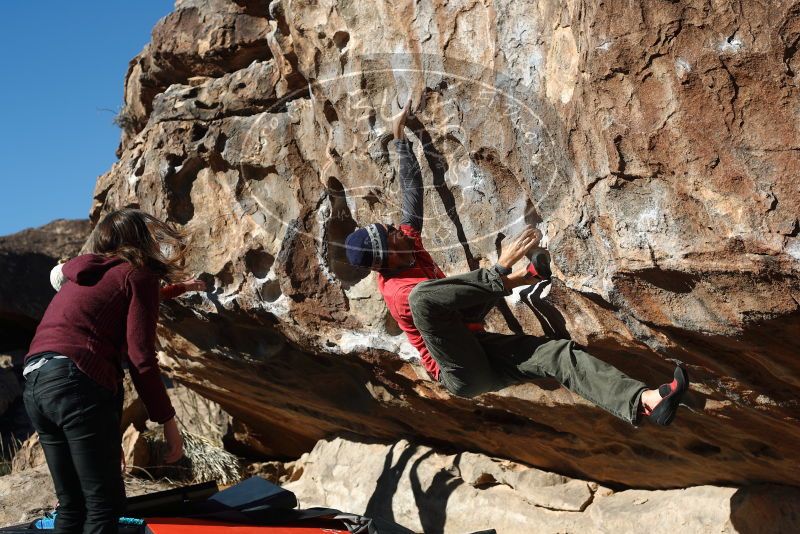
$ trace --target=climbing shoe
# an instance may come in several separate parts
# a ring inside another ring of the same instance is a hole
[[[550,261],[547,253],[541,250],[533,253],[529,258],[530,262],[527,268],[527,277],[533,277],[545,280],[550,280],[552,277],[552,272],[549,265]]]
[[[662,384],[658,389],[661,399],[654,409],[651,411],[644,409],[644,415],[649,416],[652,421],[661,426],[666,426],[670,424],[674,418],[679,405],[685,393],[689,387],[689,380],[687,371],[683,367],[677,366],[674,372],[674,378],[672,382],[668,384]]]

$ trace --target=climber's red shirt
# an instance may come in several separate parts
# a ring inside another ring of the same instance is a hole
[[[439,377],[439,366],[430,354],[419,332],[414,324],[408,299],[410,293],[417,284],[425,280],[445,278],[445,274],[440,269],[423,246],[420,231],[407,224],[401,224],[399,228],[404,234],[414,239],[414,251],[415,265],[389,276],[378,273],[378,287],[392,316],[407,336],[410,342],[419,352],[424,367],[433,378],[438,381]]]
[[[421,233],[412,226],[407,224],[401,224],[399,228],[404,234],[414,239],[414,249],[415,265],[389,276],[378,273],[378,287],[392,316],[407,336],[411,344],[418,350],[423,366],[435,380],[439,380],[439,366],[429,352],[420,333],[414,324],[409,302],[409,296],[414,287],[419,283],[426,280],[445,278],[445,275],[425,249],[421,237]],[[483,331],[483,323],[466,323],[467,327],[473,331]]]

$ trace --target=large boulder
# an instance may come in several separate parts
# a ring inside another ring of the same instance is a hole
[[[132,63],[124,89],[128,116],[117,163],[97,181],[91,217],[95,221],[110,209],[133,204],[179,225],[192,235],[188,265],[210,283],[208,294],[186,296],[165,306],[159,331],[165,364],[180,381],[221,405],[272,453],[295,457],[322,438],[346,431],[388,441],[407,435],[492,454],[605,483],[654,488],[756,481],[799,484],[800,392],[797,331],[800,326],[800,250],[797,79],[800,8],[747,2],[736,7],[694,1],[633,3],[617,0],[591,4],[545,0],[477,2],[322,2],[195,0],[176,3],[176,11],[157,24],[152,41]],[[686,364],[695,385],[672,428],[632,428],[549,381],[520,385],[472,400],[456,399],[426,378],[378,294],[374,276],[348,268],[341,244],[354,226],[399,217],[397,163],[388,143],[396,96],[412,95],[418,111],[408,124],[426,181],[425,240],[434,258],[450,275],[493,263],[503,239],[526,223],[539,225],[553,258],[555,280],[545,301],[529,291],[517,292],[489,317],[490,329],[572,338],[631,375],[654,385],[667,380],[676,361]]]
[[[86,220],[56,220],[41,227],[28,229],[11,235],[0,237],[0,352],[22,348],[27,349],[34,330],[55,293],[50,283],[49,272],[60,259],[73,257],[78,254],[90,232],[90,222]]]

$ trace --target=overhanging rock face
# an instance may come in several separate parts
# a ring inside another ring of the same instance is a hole
[[[218,402],[276,454],[297,455],[320,439],[343,431],[390,440],[405,436],[519,460],[547,469],[607,483],[649,487],[765,481],[800,484],[798,455],[800,290],[798,80],[800,8],[684,2],[651,4],[530,1],[399,3],[196,1],[177,1],[176,11],[157,24],[150,44],[131,63],[126,83],[120,161],[97,182],[92,219],[118,206],[136,205],[183,226],[192,236],[190,267],[210,281],[212,293],[169,304],[160,333],[165,359],[176,378]],[[631,428],[548,381],[518,386],[474,400],[456,399],[425,378],[379,297],[373,276],[351,270],[340,245],[355,225],[398,219],[398,184],[389,126],[396,94],[422,103],[408,125],[426,181],[425,239],[432,254],[449,275],[494,262],[501,239],[530,222],[544,231],[558,277],[545,301],[523,290],[490,316],[491,329],[572,338],[631,375],[654,385],[667,380],[676,360],[685,362],[695,383],[690,401],[671,428]]]

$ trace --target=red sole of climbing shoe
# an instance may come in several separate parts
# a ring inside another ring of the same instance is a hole
[[[543,280],[547,280],[553,277],[549,264],[549,259],[545,253],[539,252],[529,257],[530,262],[527,267],[527,278],[537,278]]]

